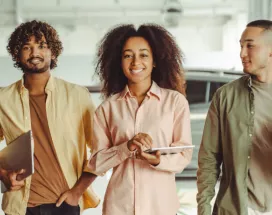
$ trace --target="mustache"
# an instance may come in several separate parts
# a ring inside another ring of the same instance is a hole
[[[43,61],[43,58],[39,57],[32,57],[27,60],[29,62],[35,59],[39,59],[39,60]]]

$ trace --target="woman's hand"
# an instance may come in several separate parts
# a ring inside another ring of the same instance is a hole
[[[147,134],[143,133],[138,133],[138,134],[134,136],[131,140],[129,140],[127,145],[129,150],[132,151],[136,151],[134,150],[140,151],[144,151],[151,148],[152,146],[152,142],[153,142],[151,137]]]
[[[160,162],[160,155],[161,157],[160,151],[156,151],[156,153],[147,153],[143,151],[137,151],[136,154],[136,158],[147,161],[150,164],[154,166],[157,166]]]

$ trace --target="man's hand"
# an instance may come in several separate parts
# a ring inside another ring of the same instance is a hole
[[[135,151],[137,149],[138,151],[142,150],[143,151],[151,148],[152,146],[152,139],[148,134],[142,133],[138,133],[138,134],[134,136],[131,140],[129,140],[127,145],[129,150],[131,151]]]
[[[85,172],[83,172],[81,176],[74,186],[69,190],[63,193],[58,200],[56,204],[57,208],[58,207],[65,201],[68,204],[72,206],[76,206],[79,204],[79,200],[81,196],[82,196],[84,192],[90,185],[95,179],[97,176],[91,173]]]
[[[25,185],[24,180],[19,180],[21,174],[22,174],[26,171],[22,169],[18,171],[11,171],[3,169],[0,169],[0,171],[1,181],[5,184],[6,188],[10,191],[15,191],[20,189]]]
[[[160,155],[161,157],[160,151],[156,151],[156,153],[152,154],[154,153],[149,154],[151,153],[147,153],[142,151],[137,151],[136,155],[136,159],[137,158],[147,161],[150,164],[154,166],[157,166],[160,162]]]
[[[65,201],[68,204],[72,206],[78,206],[80,197],[82,196],[80,195],[79,195],[75,192],[74,192],[73,188],[69,190],[65,192],[64,192],[58,200],[56,204],[57,208],[58,207]]]

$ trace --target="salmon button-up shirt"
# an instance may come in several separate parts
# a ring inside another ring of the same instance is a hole
[[[103,215],[175,215],[179,208],[179,202],[177,197],[175,179],[175,173],[181,172],[190,162],[192,154],[192,150],[187,150],[180,154],[162,155],[160,164],[156,166],[152,166],[148,162],[136,158],[133,152],[129,151],[127,146],[127,142],[140,132],[149,134],[153,141],[153,147],[164,147],[180,145],[191,145],[190,113],[188,103],[183,95],[175,91],[161,88],[153,81],[151,88],[140,106],[127,87],[121,92],[111,97],[100,105],[96,111],[94,118],[94,128],[93,151],[89,164],[89,170],[95,174],[102,175],[113,167],[113,173],[109,182],[105,196],[103,210]]]

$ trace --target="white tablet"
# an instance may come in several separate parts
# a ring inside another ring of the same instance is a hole
[[[170,154],[174,154],[179,153],[187,149],[191,149],[195,147],[195,145],[189,145],[187,146],[182,146],[168,147],[152,148],[145,151],[145,152],[150,153],[155,153],[156,151],[160,151],[161,153],[161,155]]]

